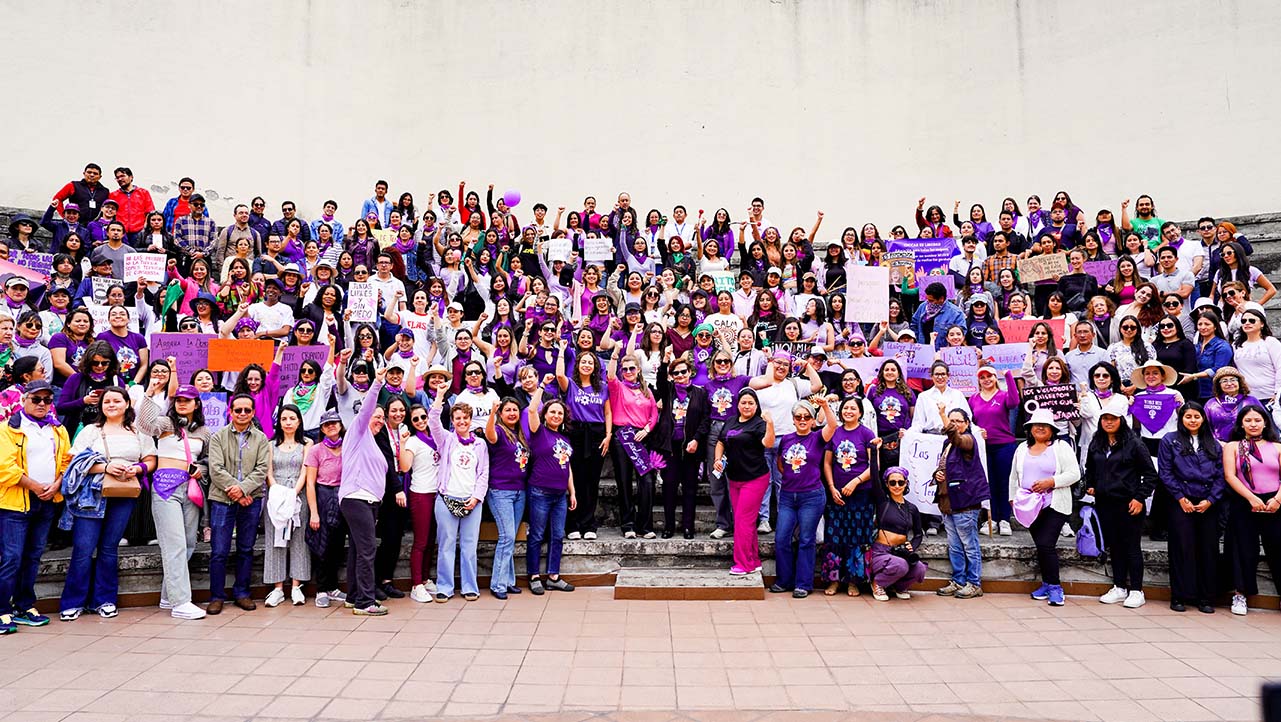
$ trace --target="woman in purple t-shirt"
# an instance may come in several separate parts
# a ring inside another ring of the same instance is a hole
[[[99,334],[97,338],[108,343],[115,351],[121,375],[131,379],[137,383],[142,383],[143,377],[149,365],[149,350],[145,337],[129,330],[130,319],[127,308],[123,306],[112,306],[108,313],[109,329]]]
[[[527,536],[526,563],[530,591],[540,596],[546,589],[571,592],[575,588],[560,577],[559,572],[567,511],[577,507],[572,469],[570,463],[574,451],[564,432],[569,415],[567,404],[555,398],[543,406],[541,402],[542,388],[554,381],[549,373],[533,395],[526,413],[525,423],[528,434],[531,464],[528,497],[529,522]],[[547,540],[547,583],[540,579],[540,563],[544,540]]]
[[[574,361],[572,373],[568,376],[563,371],[563,354],[557,365],[557,383],[567,402],[569,416],[564,431],[571,446],[578,451],[570,459],[579,505],[569,514],[567,523],[568,539],[575,540],[582,538],[593,540],[597,538],[596,510],[601,472],[605,456],[608,452],[613,428],[612,410],[607,385],[602,377],[601,362],[595,353],[588,352],[579,355]]]
[[[485,434],[489,446],[490,480],[486,501],[494,517],[498,533],[491,575],[490,591],[496,598],[505,600],[509,594],[521,592],[516,584],[513,556],[517,530],[526,505],[526,485],[529,472],[530,454],[521,422],[521,407],[515,399],[507,397],[497,403],[487,419]]]
[[[850,397],[841,402],[838,413],[841,425],[832,435],[825,448],[823,470],[831,499],[825,514],[825,542],[820,552],[822,560],[821,575],[828,583],[824,593],[829,596],[835,594],[841,582],[846,582],[849,596],[859,596],[859,584],[868,581],[866,557],[875,534],[875,509],[870,452],[881,440],[862,423],[862,406],[858,398]]]
[[[783,437],[778,447],[777,463],[782,477],[778,502],[778,524],[775,531],[776,582],[768,590],[773,593],[792,591],[793,598],[806,598],[813,588],[817,526],[822,517],[826,498],[822,477],[824,450],[837,428],[833,413],[825,396],[819,400],[824,420],[821,433],[813,433],[818,411],[809,401],[798,401],[791,410],[796,431]],[[798,543],[793,543],[793,535],[798,536]]]

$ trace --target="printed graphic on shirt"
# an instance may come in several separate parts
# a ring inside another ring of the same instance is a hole
[[[568,442],[562,438],[558,438],[552,448],[553,457],[557,460],[562,469],[566,468],[572,453],[572,448]]]
[[[903,412],[902,403],[898,398],[891,396],[886,396],[881,399],[878,405],[878,413],[890,423],[894,423],[902,416]]]
[[[842,470],[849,471],[858,460],[857,447],[853,442],[847,439],[838,444],[835,455],[835,459],[841,466]]]
[[[688,398],[683,400],[676,398],[673,402],[672,410],[674,419],[678,421],[684,420],[687,413],[689,402]]]
[[[798,442],[791,445],[785,452],[783,458],[786,463],[790,465],[793,473],[798,473],[808,460],[806,447],[802,444]]]
[[[117,351],[117,355],[121,375],[129,377],[135,372],[139,362],[139,357],[136,351],[127,346],[121,346]]]
[[[521,472],[525,470],[530,458],[528,448],[522,443],[517,443],[514,454],[514,458]]]
[[[477,458],[470,447],[472,445],[460,445],[459,452],[457,456],[457,464],[459,468],[466,469],[470,469],[476,467]]]
[[[711,398],[711,405],[716,409],[718,414],[724,414],[734,403],[734,395],[726,388],[722,387],[714,392]]]

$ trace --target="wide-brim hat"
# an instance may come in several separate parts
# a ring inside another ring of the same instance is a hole
[[[452,381],[452,373],[446,366],[437,364],[430,367],[424,376],[428,379],[434,375],[443,375],[447,381]]]
[[[1154,359],[1150,359],[1138,367],[1132,372],[1131,379],[1133,384],[1138,388],[1143,389],[1147,387],[1146,383],[1143,378],[1145,369],[1154,368],[1161,369],[1163,373],[1163,379],[1162,383],[1167,386],[1174,384],[1177,378],[1177,373],[1173,368]]]
[[[1023,426],[1026,433],[1030,436],[1031,427],[1036,424],[1042,424],[1057,428],[1053,413],[1049,409],[1037,408],[1030,416]]]

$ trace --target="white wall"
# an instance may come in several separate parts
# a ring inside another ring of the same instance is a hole
[[[309,217],[332,195],[348,223],[377,176],[425,201],[428,192],[466,180],[482,194],[488,182],[523,190],[525,214],[535,200],[576,208],[588,192],[608,206],[617,190],[628,189],[640,210],[682,202],[692,209],[726,206],[739,218],[754,194],[766,197],[768,217],[784,227],[812,223],[815,208],[828,212],[823,238],[865,221],[908,224],[915,200],[984,202],[992,218],[1003,195],[1050,197],[1064,187],[1090,212],[1147,191],[1167,219],[1276,210],[1281,182],[1279,104],[1281,5],[1274,0],[938,0],[632,0],[628,2],[400,0],[178,3],[153,0],[36,3],[0,0],[5,68],[0,203],[40,206],[87,162],[132,166],[143,186],[166,186],[187,173],[226,199],[265,195],[275,218],[282,197],[294,198]]]

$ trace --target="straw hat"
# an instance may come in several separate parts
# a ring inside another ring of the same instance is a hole
[[[1154,359],[1151,359],[1135,369],[1131,376],[1132,383],[1138,388],[1143,389],[1147,387],[1144,377],[1144,372],[1146,369],[1153,368],[1161,369],[1163,373],[1163,384],[1168,386],[1174,384],[1177,378],[1177,373],[1173,368]]]

